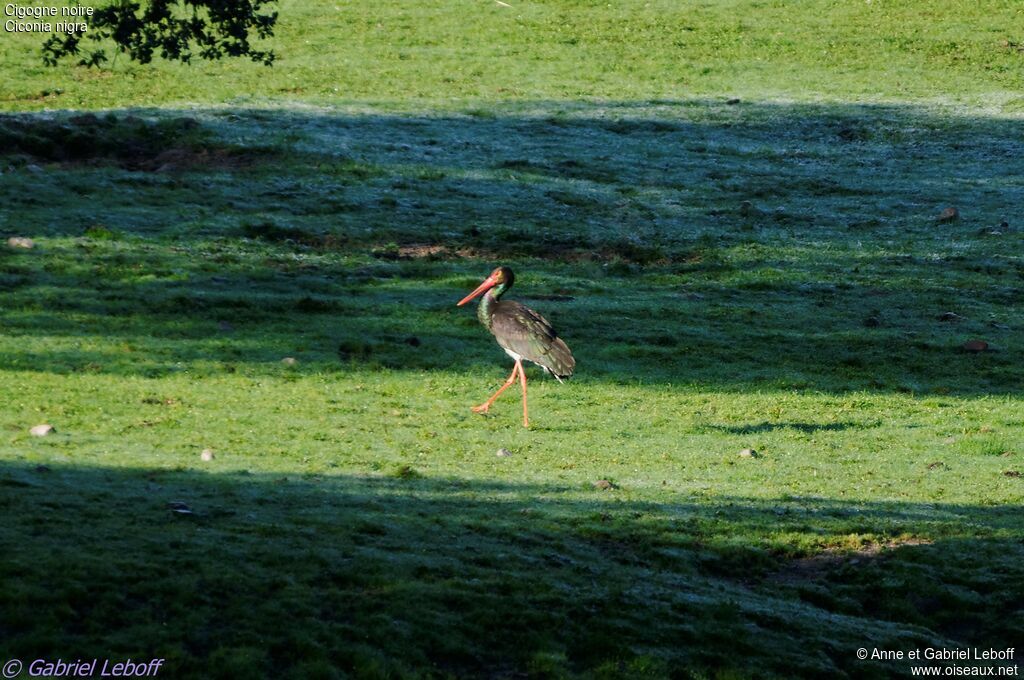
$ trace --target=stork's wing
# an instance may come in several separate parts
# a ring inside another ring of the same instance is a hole
[[[545,368],[559,378],[571,377],[576,363],[569,348],[559,337],[549,322],[537,312],[515,301],[501,301],[496,304],[492,319],[491,330],[501,346]]]

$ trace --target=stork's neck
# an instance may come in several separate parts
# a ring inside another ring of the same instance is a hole
[[[493,315],[495,306],[499,299],[505,292],[508,287],[504,284],[499,284],[486,292],[479,304],[477,310],[478,319],[486,328],[490,329],[493,321]]]

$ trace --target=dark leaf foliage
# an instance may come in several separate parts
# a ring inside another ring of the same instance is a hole
[[[249,41],[254,37],[263,39],[272,36],[278,13],[262,11],[273,0],[151,0],[145,3],[116,0],[110,6],[98,8],[89,20],[89,31],[51,36],[42,46],[44,62],[54,66],[63,58],[77,58],[80,65],[97,66],[108,60],[103,44],[111,40],[118,50],[139,63],[150,63],[155,55],[165,59],[188,63],[195,57],[214,61],[225,57],[249,57],[255,62],[271,65],[276,57],[272,51],[256,49]]]

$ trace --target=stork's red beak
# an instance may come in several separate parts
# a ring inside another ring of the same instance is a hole
[[[460,301],[456,305],[460,307],[496,285],[497,281],[493,275],[486,278],[476,289]]]

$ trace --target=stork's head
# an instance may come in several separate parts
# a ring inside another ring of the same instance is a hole
[[[462,306],[475,298],[493,288],[496,289],[495,294],[499,296],[507,290],[512,287],[514,280],[514,275],[511,269],[506,266],[500,266],[492,271],[492,272],[477,288],[458,303],[458,306]]]

